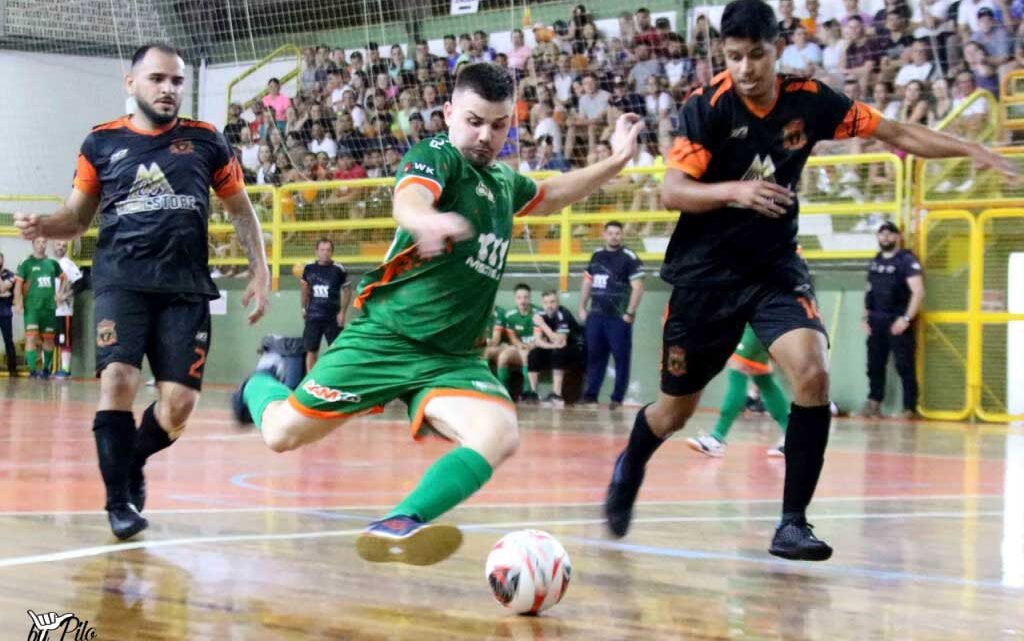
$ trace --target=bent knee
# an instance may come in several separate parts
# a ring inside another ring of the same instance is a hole
[[[299,438],[285,429],[263,429],[262,434],[265,442],[269,449],[276,453],[283,453],[295,450],[302,444]]]
[[[802,365],[795,373],[791,382],[795,395],[802,405],[812,402],[825,403],[828,399],[830,377],[827,367],[822,363],[812,361]]]

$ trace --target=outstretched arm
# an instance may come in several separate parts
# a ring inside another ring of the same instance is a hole
[[[926,158],[971,157],[982,168],[991,168],[1009,177],[1017,177],[1017,171],[1008,159],[993,152],[981,144],[964,140],[920,125],[898,122],[882,118],[875,130],[872,137],[914,155]]]
[[[611,140],[612,154],[608,159],[577,170],[555,176],[541,181],[539,188],[543,190],[543,199],[530,214],[536,215],[546,215],[558,212],[567,206],[588,196],[617,175],[635,154],[637,147],[637,136],[643,128],[643,120],[635,114],[623,114],[617,121],[616,128]]]
[[[255,305],[248,317],[250,325],[259,320],[265,312],[269,297],[270,278],[261,226],[247,194],[243,189],[222,199],[225,210],[228,214],[235,229],[237,241],[245,252],[248,259],[250,281],[242,300],[243,305],[247,307],[250,301],[254,301]]]
[[[99,194],[89,194],[74,188],[64,203],[51,215],[28,214],[20,212],[14,212],[14,222],[24,239],[31,240],[40,237],[57,240],[71,240],[80,236],[87,231],[99,204]]]

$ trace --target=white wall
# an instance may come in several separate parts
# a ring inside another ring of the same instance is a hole
[[[4,153],[0,155],[0,194],[29,194],[66,196],[69,191],[79,147],[93,125],[118,118],[125,113],[126,94],[122,84],[127,63],[118,59],[6,51],[0,51],[0,86],[4,90],[0,105],[0,137],[4,144]],[[191,90],[189,86],[183,102],[182,115],[191,112]],[[191,84],[191,71],[186,72],[187,83]],[[0,207],[8,208],[10,204],[0,202]]]

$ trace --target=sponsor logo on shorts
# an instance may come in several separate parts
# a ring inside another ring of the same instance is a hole
[[[325,402],[332,403],[340,402],[357,403],[362,400],[359,395],[339,390],[318,384],[314,379],[309,379],[303,386],[303,390],[311,396]]]
[[[199,343],[207,343],[209,336],[208,332],[201,331],[196,333],[195,337],[195,341]]]
[[[479,390],[485,392],[496,392],[505,395],[505,391],[503,386],[498,385],[484,381],[472,381],[472,385]]]
[[[97,324],[97,347],[109,347],[116,344],[118,341],[116,330],[116,324],[114,320],[104,319]]]
[[[677,377],[682,376],[686,374],[686,352],[684,348],[677,346],[670,346],[667,359],[666,367],[670,375]]]

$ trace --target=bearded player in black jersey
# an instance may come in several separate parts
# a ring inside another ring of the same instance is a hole
[[[73,239],[85,233],[99,207],[100,227],[93,265],[97,351],[96,371],[101,380],[101,395],[93,426],[101,474],[106,487],[106,508],[111,528],[119,539],[129,538],[149,526],[140,513],[146,500],[143,467],[148,457],[169,446],[180,435],[198,399],[211,337],[209,301],[219,296],[209,274],[207,232],[211,187],[222,201],[248,257],[251,279],[241,302],[255,302],[248,321],[255,322],[264,314],[270,280],[259,223],[243,186],[242,171],[224,137],[208,123],[178,117],[185,80],[185,64],[175,49],[162,45],[146,45],[135,52],[125,83],[139,109],[132,115],[94,127],[81,146],[71,195],[53,215],[15,214],[15,223],[25,238]],[[137,431],[132,410],[145,355],[157,382],[158,400],[146,409]]]
[[[638,412],[628,445],[616,461],[605,504],[607,523],[614,536],[626,535],[647,462],[668,435],[682,428],[695,410],[704,386],[723,368],[748,323],[789,378],[794,394],[785,446],[786,472],[781,519],[769,551],[782,558],[819,561],[829,559],[833,549],[814,536],[805,516],[822,468],[830,424],[827,338],[814,297],[808,271],[796,252],[798,206],[794,191],[805,162],[818,140],[868,136],[923,158],[970,156],[977,164],[1015,175],[1009,162],[984,148],[920,126],[887,121],[876,111],[813,80],[775,74],[777,27],[773,10],[761,0],[736,0],[725,7],[721,30],[727,69],[683,105],[663,187],[664,206],[682,211],[665,256],[661,277],[673,286],[664,326],[660,398]]]

